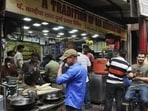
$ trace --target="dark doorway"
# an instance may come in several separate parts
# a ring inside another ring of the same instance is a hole
[[[133,31],[131,32],[132,36],[132,51],[131,49],[132,53],[132,64],[135,63],[136,63],[136,59],[139,48],[139,42],[138,31]]]

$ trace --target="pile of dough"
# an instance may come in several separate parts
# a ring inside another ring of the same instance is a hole
[[[45,83],[47,84],[40,85],[42,86],[36,85],[36,90],[39,91],[46,90],[50,90],[51,88],[50,83]]]
[[[43,84],[42,86],[36,86],[37,94],[37,95],[41,95],[53,92],[62,90],[58,88],[51,87],[49,83],[45,83],[47,84]]]
[[[39,94],[37,95],[45,94],[50,92],[52,88],[49,83],[48,83],[41,85],[42,86],[36,85],[37,94]]]

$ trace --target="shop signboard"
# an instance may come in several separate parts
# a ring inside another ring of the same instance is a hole
[[[138,0],[139,6],[139,11],[140,15],[147,17],[148,17],[148,0]]]
[[[82,30],[87,32],[98,33],[102,32],[103,33],[111,33],[115,35],[120,36],[122,40],[126,40],[127,38],[127,31],[122,25],[118,24],[100,16],[94,14],[81,8],[68,3],[63,1],[57,0],[6,0],[6,9],[4,10],[11,12],[32,17],[43,20],[51,22],[65,26],[71,27]]]

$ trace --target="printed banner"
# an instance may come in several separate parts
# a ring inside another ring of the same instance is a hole
[[[28,16],[47,21],[59,24],[65,26],[67,26],[82,30],[91,33],[111,33],[121,37],[122,40],[126,40],[127,38],[127,30],[120,25],[116,23],[102,17],[96,15],[90,12],[73,5],[66,2],[61,1],[57,0],[6,0],[6,11]]]

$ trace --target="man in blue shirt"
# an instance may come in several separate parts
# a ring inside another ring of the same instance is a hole
[[[68,63],[69,68],[66,72],[62,74],[62,67],[64,63],[61,63],[59,68],[58,73],[56,80],[57,84],[62,84],[66,83],[65,96],[66,97],[65,100],[66,111],[82,111],[82,108],[85,94],[86,80],[87,74],[87,70],[77,61],[77,57],[78,55],[76,50],[72,49],[68,49],[63,55],[61,58],[67,65]]]

